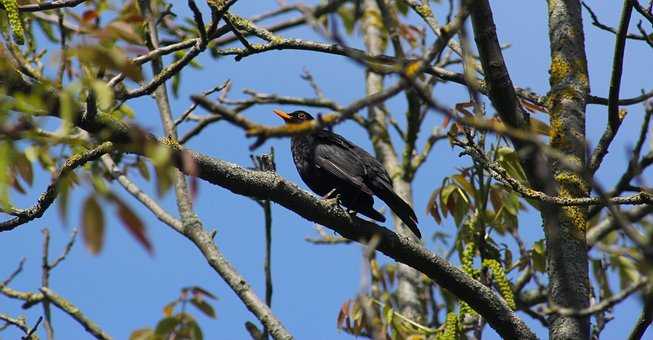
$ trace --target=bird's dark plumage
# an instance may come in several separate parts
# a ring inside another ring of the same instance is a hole
[[[324,130],[320,130],[310,134],[294,136],[291,143],[291,148],[294,162],[303,181],[316,193],[323,196],[335,190],[344,206],[375,220],[385,222],[385,216],[373,208],[373,194],[382,199],[390,208],[419,239],[422,235],[417,227],[417,218],[412,208],[394,192],[391,179],[381,163],[364,150],[337,134]],[[288,113],[278,110],[273,111],[288,123],[300,123],[314,118],[304,110]]]

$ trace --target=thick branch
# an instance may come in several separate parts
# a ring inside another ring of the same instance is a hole
[[[587,167],[585,139],[586,103],[589,92],[589,79],[585,49],[580,0],[548,0],[549,35],[551,59],[549,83],[551,87],[548,104],[552,129],[550,143],[552,147],[567,155],[570,160],[582,168]],[[587,217],[587,207],[565,207],[554,212],[542,214],[544,220],[547,252],[547,271],[549,275],[549,293],[551,304],[574,310],[582,310],[589,307],[590,288],[586,239]],[[557,160],[552,160],[551,163],[560,195],[576,198],[584,198],[589,196],[590,186],[587,178],[577,171],[571,171]],[[588,338],[590,333],[590,319],[585,315],[558,315],[551,315],[551,338],[563,339],[570,338]]]
[[[498,333],[507,338],[534,339],[535,335],[510,309],[503,300],[492,291],[422,246],[375,224],[353,217],[345,211],[322,200],[300,189],[295,185],[270,172],[251,171],[230,163],[182,149],[177,145],[172,149],[176,168],[225,188],[237,194],[275,202],[309,220],[325,226],[354,241],[366,241],[376,234],[382,235],[378,250],[398,261],[406,264],[420,271],[467,303],[487,319],[489,323]],[[104,134],[118,139],[128,152],[134,152],[144,155],[144,145],[148,143],[159,143],[150,135],[138,137],[138,144],[134,145],[133,127],[117,121],[103,113],[99,113],[97,119],[103,123],[78,121],[81,128],[93,133],[109,129],[111,133]],[[218,257],[210,250],[214,245],[208,233],[201,239],[202,251],[210,261],[224,261],[223,257]],[[187,165],[187,159],[195,164],[192,174]],[[221,268],[213,266],[217,270]]]

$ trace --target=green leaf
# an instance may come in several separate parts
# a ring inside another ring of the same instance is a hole
[[[154,331],[150,328],[143,328],[135,331],[130,334],[129,340],[154,340]]]
[[[513,263],[513,257],[512,253],[509,248],[505,247],[504,250],[504,267],[507,270],[511,268]]]
[[[505,168],[509,175],[517,180],[522,183],[527,183],[526,175],[522,167],[517,154],[514,149],[507,147],[500,147],[497,151],[497,159],[501,166]]]
[[[173,173],[171,168],[167,166],[155,166],[156,180],[156,188],[158,197],[162,197],[172,188],[173,182]]]
[[[196,296],[197,297],[194,297],[190,300],[191,304],[195,306],[197,308],[207,316],[214,319],[216,318],[216,314],[214,308],[208,303],[204,300]]]
[[[613,266],[617,268],[619,276],[620,282],[620,289],[622,290],[629,287],[640,279],[641,275],[635,264],[632,260],[625,256],[613,256],[610,258]]]
[[[126,22],[117,20],[112,22],[98,34],[104,38],[121,39],[129,43],[140,45],[144,43],[143,39],[139,33],[135,30],[133,26]]]
[[[389,304],[385,304],[384,307],[385,322],[388,324],[392,324],[393,319],[394,315],[394,311],[393,308],[390,307]]]
[[[98,108],[104,111],[108,111],[112,107],[114,99],[114,91],[104,81],[98,80],[94,80],[91,85],[96,96],[96,100]]]
[[[442,209],[443,216],[446,217],[448,213],[448,206],[449,196],[456,190],[456,186],[454,185],[448,184],[450,185],[443,186],[440,190],[440,205]]]
[[[33,183],[33,170],[31,161],[26,157],[24,153],[19,152],[14,154],[14,166],[16,170],[27,184],[31,186]]]
[[[54,43],[59,42],[59,38],[58,37],[55,33],[53,29],[53,27],[51,23],[45,20],[38,19],[36,20],[35,20],[37,24],[49,41]]]
[[[521,206],[519,201],[519,197],[516,193],[512,192],[504,196],[503,202],[503,206],[506,210],[509,213],[514,216],[517,216],[519,210]]]
[[[345,29],[348,34],[352,34],[355,26],[356,20],[353,6],[341,6],[338,10],[338,14],[343,22]]]
[[[533,262],[533,266],[536,271],[542,272],[546,272],[546,264],[545,251],[544,240],[540,240],[535,242],[531,253],[531,257]]]
[[[605,298],[609,297],[613,295],[609,282],[607,273],[604,269],[602,264],[602,260],[592,260],[591,263],[594,276],[600,288],[601,292],[601,297]]]
[[[181,81],[181,73],[179,72],[172,77],[172,92],[174,97],[177,98],[178,98],[180,85]]]
[[[475,190],[471,183],[469,182],[465,176],[461,174],[458,174],[451,177],[471,198],[475,195]]]
[[[143,159],[142,157],[139,157],[136,163],[137,168],[140,174],[144,179],[149,181],[151,177],[150,174],[147,164]]]
[[[178,314],[177,316],[163,318],[158,322],[154,332],[155,335],[164,339],[168,339],[182,321]]]
[[[91,182],[95,191],[99,194],[104,196],[110,193],[109,187],[104,177],[94,173],[90,177]]]
[[[115,46],[111,48],[104,47],[100,45],[86,45],[70,49],[67,52],[79,59],[82,64],[92,65],[105,68],[123,73],[129,78],[137,82],[144,80],[140,66],[136,64],[128,58],[124,51]]]
[[[105,230],[104,218],[102,210],[100,206],[93,195],[89,195],[83,203],[82,214],[82,236],[85,244],[91,253],[95,255],[99,254],[102,248],[104,239]]]
[[[398,11],[403,15],[406,16],[408,13],[409,8],[406,2],[402,1],[396,1],[395,3]]]
[[[191,315],[183,313],[176,316],[182,320],[181,326],[176,333],[180,338],[192,340],[202,340],[203,336],[202,332],[194,318]]]
[[[8,210],[11,206],[9,196],[9,191],[13,180],[11,176],[11,165],[13,162],[13,147],[12,143],[6,140],[0,140],[0,205],[3,209]]]

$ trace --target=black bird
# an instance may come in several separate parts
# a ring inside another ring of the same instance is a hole
[[[385,222],[385,217],[373,208],[373,195],[380,197],[416,236],[421,239],[421,234],[417,226],[417,218],[412,208],[393,191],[392,183],[388,174],[382,164],[363,149],[355,145],[343,137],[327,130],[319,130],[309,134],[293,136],[291,142],[291,150],[295,164],[302,179],[310,189],[322,196],[327,196],[334,192],[338,194],[342,205],[349,209],[381,222]],[[289,113],[279,110],[273,112],[289,124],[296,124],[315,119],[306,111],[296,111]]]

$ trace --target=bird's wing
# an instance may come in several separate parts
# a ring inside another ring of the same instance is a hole
[[[368,195],[374,195],[364,182],[364,177],[366,173],[366,168],[358,155],[354,150],[355,146],[345,139],[335,134],[325,131],[318,135],[318,141],[315,148],[315,159],[316,165],[341,180],[352,185]]]
[[[417,226],[417,218],[411,206],[395,193],[392,185],[392,181],[384,167],[379,161],[364,150],[338,135],[327,131],[322,131],[317,134],[316,153],[317,164],[341,179],[345,180],[371,195],[375,195],[382,199],[390,208],[412,231],[420,239],[421,234]]]

